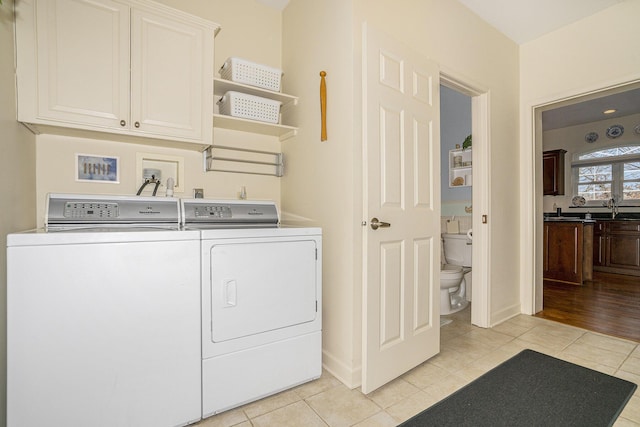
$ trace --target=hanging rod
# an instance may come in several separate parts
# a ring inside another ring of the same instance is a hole
[[[217,145],[212,145],[205,150],[204,155],[204,165],[205,171],[211,171],[235,173],[275,176],[279,177],[283,176],[284,170],[283,153],[275,152]],[[266,172],[249,171],[217,168],[213,168],[213,161],[219,161],[267,166],[273,166],[276,170],[270,173]],[[225,150],[263,155],[274,156],[274,161],[270,162],[259,160],[241,159],[230,157],[213,156],[213,149]]]

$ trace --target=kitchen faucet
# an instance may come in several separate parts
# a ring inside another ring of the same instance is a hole
[[[615,218],[618,213],[618,208],[617,199],[616,195],[612,195],[612,196],[607,202],[603,202],[603,206],[608,207],[606,208],[611,209],[612,219],[616,219]]]

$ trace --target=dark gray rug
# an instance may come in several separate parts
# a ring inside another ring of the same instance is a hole
[[[530,350],[524,350],[441,401],[401,424],[404,427],[433,426],[511,426],[583,426],[587,427],[612,426],[637,387],[636,384]]]

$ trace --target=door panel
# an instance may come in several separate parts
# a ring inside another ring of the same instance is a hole
[[[129,120],[129,9],[125,5],[109,1],[96,2],[85,0],[50,0],[37,2],[37,19],[41,22],[42,30],[37,33],[38,77],[38,117],[108,127],[119,127],[120,120]]]
[[[156,133],[184,138],[203,139],[203,126],[211,126],[210,122],[203,123],[207,113],[204,107],[203,99],[211,94],[208,89],[212,82],[208,82],[207,70],[210,66],[204,62],[208,56],[203,54],[207,46],[205,31],[201,28],[153,14],[147,11],[134,10],[132,16],[132,54],[131,87],[132,95],[131,120],[134,127],[142,132]]]
[[[368,393],[405,372],[439,352],[439,267],[439,250],[434,250],[440,241],[439,196],[439,72],[438,67],[380,32],[365,27],[366,47],[363,60],[363,81],[366,94],[363,109],[365,203],[364,208],[367,223],[373,216],[392,225],[374,230],[368,226],[364,232],[365,252],[363,310],[363,392]]]

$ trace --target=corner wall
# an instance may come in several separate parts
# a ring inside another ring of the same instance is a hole
[[[6,257],[6,235],[15,232],[36,227],[35,214],[36,207],[35,190],[35,137],[25,128],[16,121],[15,97],[14,58],[13,0],[4,0],[0,8],[0,122],[2,154],[0,156],[0,180],[2,184],[0,192],[0,234],[1,238],[0,253],[0,425],[6,425],[6,316],[7,310],[6,287],[7,270]]]
[[[348,386],[355,387],[360,384],[362,353],[362,253],[363,249],[362,142],[362,92],[361,88],[362,24],[367,22],[440,64],[443,71],[470,86],[485,88],[490,93],[491,163],[508,166],[518,154],[517,141],[518,71],[518,46],[459,4],[450,0],[402,1],[365,0],[310,2],[302,0],[292,0],[283,13],[283,66],[285,73],[294,74],[286,80],[285,91],[301,96],[297,110],[300,132],[296,138],[282,143],[289,170],[282,181],[283,211],[300,222],[323,227],[324,235],[323,297],[323,361],[326,367]],[[486,227],[484,233],[490,233],[492,265],[482,267],[492,270],[491,309],[494,323],[520,311],[519,287],[513,279],[519,275],[518,256],[520,243],[511,237],[518,231],[517,201],[512,198],[518,191],[518,177],[512,173],[513,167],[492,168],[490,180],[493,188],[491,223],[500,224],[499,228]],[[328,140],[320,143],[319,74],[320,70],[327,70],[328,106]]]
[[[300,129],[298,136],[282,143],[288,168],[282,180],[283,215],[296,220],[299,225],[315,225],[323,228],[323,365],[350,388],[360,384],[360,304],[361,268],[359,243],[354,234],[359,233],[359,216],[360,184],[354,166],[354,157],[359,155],[354,133],[358,125],[353,116],[354,107],[353,88],[354,53],[351,29],[353,12],[351,2],[342,0],[328,0],[320,2],[292,0],[283,13],[283,69],[288,76],[284,86],[286,92],[300,96],[300,101],[295,111]],[[324,70],[327,74],[327,141],[320,141],[320,122],[319,73]]]

